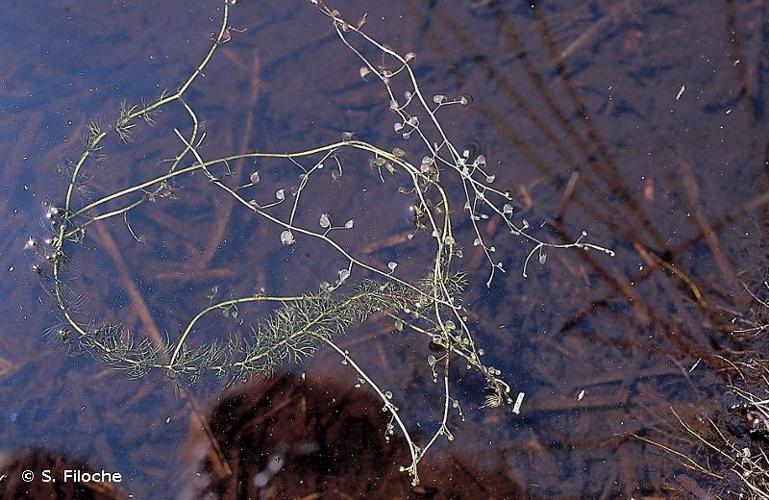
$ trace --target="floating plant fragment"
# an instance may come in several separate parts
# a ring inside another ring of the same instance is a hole
[[[284,246],[288,246],[291,245],[295,243],[295,239],[291,231],[290,230],[286,230],[282,232],[280,236],[281,242]]]

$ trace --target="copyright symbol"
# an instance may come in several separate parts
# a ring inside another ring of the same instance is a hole
[[[23,481],[28,483],[32,481],[34,478],[34,473],[30,470],[25,470],[21,473],[21,477]]]

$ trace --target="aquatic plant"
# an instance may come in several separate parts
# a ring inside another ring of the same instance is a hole
[[[716,355],[715,359],[723,363],[721,370],[728,378],[725,400],[738,402],[710,416],[700,408],[669,409],[675,419],[660,419],[668,429],[655,429],[655,433],[647,432],[643,435],[631,434],[637,439],[658,448],[689,470],[695,472],[700,480],[689,485],[683,483],[677,486],[688,485],[688,493],[699,497],[761,499],[769,498],[769,456],[764,449],[769,432],[769,385],[766,377],[768,362],[766,358],[747,352],[729,352],[727,357]],[[679,414],[682,410],[688,412],[686,416]]]
[[[531,245],[523,266],[523,277],[534,255],[544,265],[548,250],[565,249],[611,251],[586,241],[586,232],[572,242],[551,242],[537,236],[526,221],[515,218],[511,192],[495,187],[495,175],[482,154],[459,148],[440,118],[445,107],[470,105],[469,96],[427,95],[413,73],[414,53],[402,54],[366,34],[365,17],[353,24],[320,0],[309,0],[319,13],[327,17],[340,43],[362,62],[358,77],[381,83],[394,118],[393,130],[410,143],[408,152],[398,147],[384,147],[345,134],[340,140],[294,152],[242,152],[206,159],[201,147],[206,136],[197,112],[185,98],[221,46],[239,33],[229,23],[236,0],[223,1],[219,31],[212,36],[211,47],[178,90],[162,94],[148,104],[122,104],[116,119],[107,124],[94,120],[89,123],[84,150],[70,168],[66,193],[61,203],[48,210],[53,234],[48,243],[52,293],[61,315],[62,325],[54,330],[77,352],[87,352],[110,366],[123,369],[136,378],[158,369],[182,383],[195,382],[211,374],[231,382],[269,373],[285,361],[300,361],[322,346],[336,352],[382,402],[391,419],[386,434],[401,433],[409,448],[411,462],[403,467],[417,484],[419,461],[439,438],[454,439],[448,424],[451,411],[461,411],[451,392],[450,368],[456,359],[485,378],[487,394],[485,408],[514,403],[510,386],[501,378],[501,371],[483,361],[483,350],[477,347],[461,298],[468,281],[459,268],[463,254],[454,232],[459,217],[470,223],[474,234],[472,245],[482,251],[489,265],[488,287],[499,272],[506,272],[493,244],[485,237],[481,226],[492,217],[500,219],[512,235]],[[279,243],[288,248],[313,239],[348,264],[335,272],[335,283],[318,283],[314,290],[293,297],[262,293],[216,301],[193,315],[177,338],[153,339],[92,317],[92,311],[82,311],[75,285],[65,278],[72,247],[85,241],[87,227],[120,217],[133,237],[140,240],[128,223],[127,214],[161,198],[178,199],[183,195],[174,181],[196,173],[204,175],[210,187],[259,219],[274,225]],[[323,213],[314,228],[299,224],[297,214],[311,202],[301,195],[327,163],[343,169],[342,151],[364,152],[381,180],[397,172],[404,174],[415,200],[413,237],[431,241],[431,261],[418,282],[399,276],[397,261],[380,266],[369,264],[343,247],[335,238],[339,231],[355,231],[355,219],[335,227],[329,214]],[[338,339],[353,325],[362,323],[375,314],[389,317],[397,329],[415,333],[429,341],[436,351],[425,362],[441,389],[442,414],[426,441],[417,445],[391,394],[338,345]],[[172,130],[180,145],[167,170],[90,201],[79,202],[77,193],[87,179],[87,170],[100,163],[102,149],[110,136],[128,145],[142,121],[156,126],[158,111],[172,105],[181,106],[189,119],[190,133]],[[294,190],[278,189],[268,201],[250,198],[247,189],[261,183],[260,171],[247,172],[250,183],[234,185],[229,164],[244,159],[285,163],[301,171]],[[201,319],[214,312],[236,315],[238,305],[262,303],[277,305],[272,315],[256,324],[245,325],[239,337],[207,343],[193,342]],[[462,188],[464,206],[456,212],[445,187],[449,179]],[[292,207],[287,218],[272,209],[285,203]],[[356,270],[367,277],[354,278]]]

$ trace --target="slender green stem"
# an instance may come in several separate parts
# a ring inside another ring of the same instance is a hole
[[[167,368],[172,369],[196,323],[206,315],[212,311],[232,305],[255,302],[279,302],[283,303],[301,300],[305,298],[301,296],[287,297],[252,296],[226,300],[209,306],[200,311],[190,320],[177,343],[175,348],[168,363]]]

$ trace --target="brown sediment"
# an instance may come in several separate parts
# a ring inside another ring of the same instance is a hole
[[[218,498],[256,498],[263,495],[291,498],[420,498],[424,496],[432,498],[521,498],[526,492],[515,482],[503,461],[480,463],[457,447],[439,458],[427,457],[420,486],[414,488],[398,468],[409,459],[398,437],[386,440],[382,430],[389,419],[376,409],[382,405],[364,390],[345,386],[335,381],[312,378],[302,380],[287,374],[237,388],[211,410],[211,427],[233,471],[233,477],[225,481],[214,481],[196,494],[212,493]],[[270,462],[280,458],[278,470],[270,470]],[[210,464],[202,462],[200,472],[208,473]],[[193,436],[190,446],[195,447],[197,442]]]

